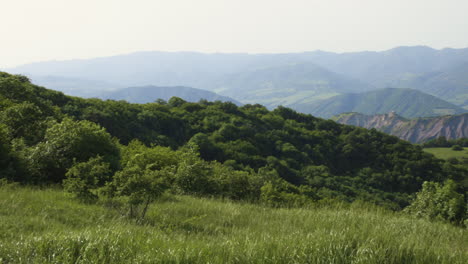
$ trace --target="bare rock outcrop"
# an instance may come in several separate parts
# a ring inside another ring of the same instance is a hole
[[[367,128],[369,129],[374,128],[378,130],[398,137],[405,140],[415,143],[420,143],[432,139],[443,136],[449,139],[454,139],[468,137],[468,113],[459,115],[452,115],[426,118],[406,119],[393,112],[385,114],[371,115],[366,115],[358,113],[348,113],[342,114],[334,118],[335,121],[344,124],[357,126]]]

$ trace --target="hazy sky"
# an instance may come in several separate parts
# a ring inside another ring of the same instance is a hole
[[[468,0],[186,0],[0,0],[0,68],[8,67],[35,61],[98,57],[144,50],[179,51],[267,53],[312,51],[317,49],[339,52],[369,50],[383,50],[402,45],[426,45],[436,48],[452,47],[457,48],[468,47]]]

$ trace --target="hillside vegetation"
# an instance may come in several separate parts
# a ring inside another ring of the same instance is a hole
[[[70,188],[90,188],[97,192],[100,186],[110,186],[106,193],[124,192],[128,180],[124,175],[147,175],[142,180],[161,179],[160,185],[154,187],[172,186],[182,193],[214,195],[238,199],[267,200],[273,203],[288,203],[301,204],[324,199],[338,199],[346,201],[361,199],[394,208],[401,208],[409,204],[411,195],[419,190],[424,181],[443,181],[449,178],[458,181],[465,173],[455,166],[445,166],[443,162],[424,152],[421,148],[376,131],[341,125],[329,120],[323,120],[282,107],[269,111],[261,105],[247,105],[239,107],[232,103],[214,102],[189,103],[179,98],[172,98],[166,103],[132,104],[122,101],[107,101],[71,97],[33,85],[24,77],[5,74],[0,78],[1,110],[1,127],[3,174],[6,179],[28,183],[59,183],[68,177]],[[79,178],[96,169],[100,172],[91,179]],[[83,194],[94,196],[98,194],[82,190]],[[115,185],[105,183],[116,179]]]
[[[146,263],[150,262],[201,263],[303,263],[370,263],[463,263],[466,259],[466,212],[467,168],[462,164],[438,159],[417,146],[377,131],[342,125],[281,107],[271,111],[260,105],[238,106],[231,102],[188,102],[178,97],[145,104],[133,104],[123,101],[77,98],[34,85],[25,76],[0,72],[0,263]]]
[[[169,196],[159,200],[151,206],[144,224],[138,224],[120,215],[117,211],[97,205],[85,205],[56,189],[49,189],[0,187],[0,263],[241,263],[445,263],[450,264],[467,263],[467,231],[447,224],[416,219],[363,204],[341,205],[305,209],[274,209],[263,206],[210,199],[195,198],[184,196]]]

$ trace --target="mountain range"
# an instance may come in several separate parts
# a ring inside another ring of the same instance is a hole
[[[359,52],[337,53],[318,51],[311,52],[275,54],[219,53],[210,54],[191,52],[140,52],[116,56],[82,60],[56,61],[33,63],[6,70],[15,73],[26,74],[39,84],[77,94],[81,91],[87,96],[98,96],[102,91],[120,89],[126,87],[145,86],[149,84],[159,86],[184,86],[213,91],[230,97],[243,103],[262,103],[271,108],[281,105],[300,108],[305,104],[347,93],[358,93],[390,87],[399,88],[412,88],[435,96],[462,107],[468,108],[468,49],[447,49],[437,50],[423,46],[400,47],[380,52]],[[54,76],[46,80],[44,76]]]
[[[293,107],[298,104],[311,102],[339,94],[373,89],[373,87],[365,83],[333,72],[309,62],[303,63],[292,63],[285,65],[270,67],[248,71],[230,75],[218,81],[216,88],[221,94],[227,95],[246,103],[259,103],[271,108],[281,105]]]
[[[203,99],[210,101],[215,101],[232,102],[237,105],[241,105],[241,103],[231,98],[225,96],[221,96],[215,93],[209,91],[188,87],[179,86],[171,87],[145,86],[140,87],[131,87],[112,91],[104,92],[97,97],[102,99],[123,100],[133,103],[146,103],[153,102],[158,99],[168,100],[172,97],[179,97],[184,100],[190,102],[197,102]]]

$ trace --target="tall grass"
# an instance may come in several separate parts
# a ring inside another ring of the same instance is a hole
[[[466,230],[446,224],[413,219],[399,214],[359,205],[348,208],[274,209],[251,204],[180,196],[159,201],[152,206],[144,223],[138,224],[121,216],[118,212],[99,205],[86,205],[78,203],[58,189],[47,189],[43,190],[27,188],[8,189],[2,188],[0,192],[0,263],[468,263],[468,246]]]

